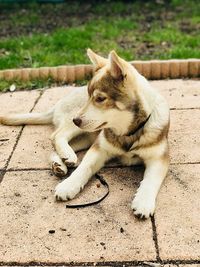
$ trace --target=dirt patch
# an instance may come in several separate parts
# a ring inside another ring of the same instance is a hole
[[[116,6],[112,5],[112,1],[108,1],[108,4],[91,1],[67,1],[66,3],[56,4],[36,4],[6,5],[0,4],[0,37],[13,37],[23,35],[30,35],[34,33],[48,33],[58,28],[65,27],[63,28],[81,25],[95,18],[105,19],[118,16],[126,18],[130,17],[139,23],[140,32],[148,32],[151,28],[152,24],[155,23],[162,27],[166,21],[171,21],[175,20],[177,16],[177,12],[181,13],[184,9],[184,2],[182,6],[173,7],[168,3],[160,0],[155,3],[151,1],[142,2],[140,1],[134,1],[134,4],[127,1],[121,3],[121,9]],[[199,25],[197,26],[184,21],[180,25],[180,29],[190,33],[199,30]]]
[[[155,58],[156,51],[159,51],[160,54],[161,50],[163,53],[169,49],[170,45],[169,43],[164,41],[160,44],[155,44],[151,42],[145,41],[142,42],[144,43],[140,43],[137,48],[135,52],[137,57],[140,58],[141,58],[145,55],[146,56],[148,56],[148,58]]]
[[[192,34],[199,33],[200,29],[200,23],[195,24],[195,25],[190,22],[191,21],[183,20],[185,21],[181,21],[179,25],[179,29],[183,32],[185,33]]]
[[[58,28],[65,27],[69,27],[79,25],[81,25],[89,20],[90,16],[87,11],[90,7],[90,5],[81,5],[81,13],[77,12],[70,11],[69,4],[60,4],[56,5],[50,4],[37,4],[37,10],[35,6],[31,8],[27,5],[11,7],[0,7],[0,25],[2,25],[0,28],[0,37],[12,37],[24,35],[30,35],[34,33],[48,33]]]

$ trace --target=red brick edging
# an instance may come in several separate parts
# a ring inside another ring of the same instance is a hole
[[[191,78],[200,77],[200,59],[189,59],[185,60],[161,60],[139,61],[132,61],[131,64],[134,65],[137,70],[148,79],[184,78]],[[85,79],[93,73],[93,65],[75,65],[70,66],[64,65],[65,66],[51,67],[30,68],[16,69],[4,70],[0,71],[0,79],[4,79],[9,80],[16,79],[27,80],[37,78],[46,78],[50,76],[57,81],[61,81],[71,83],[76,81]]]

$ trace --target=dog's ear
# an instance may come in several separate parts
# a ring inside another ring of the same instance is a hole
[[[98,55],[90,49],[88,47],[87,52],[87,54],[91,62],[92,62],[96,69],[97,69],[101,68],[107,64],[108,60],[103,57],[102,57]]]
[[[111,51],[109,55],[110,65],[110,72],[113,78],[118,79],[123,77],[123,70],[122,65],[120,59],[116,53],[115,51]]]

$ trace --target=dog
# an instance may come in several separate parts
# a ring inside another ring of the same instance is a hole
[[[119,158],[122,164],[128,166],[143,163],[145,167],[144,177],[136,193],[131,205],[135,215],[141,218],[147,218],[154,214],[155,208],[156,198],[162,183],[167,173],[169,164],[168,134],[170,117],[168,103],[132,65],[117,55],[115,51],[110,52],[108,58],[101,57],[90,49],[87,52],[89,58],[94,66],[94,74],[87,86],[74,88],[72,92],[62,99],[51,109],[45,113],[12,114],[0,117],[0,123],[8,125],[37,124],[48,124],[53,123],[55,130],[51,137],[55,150],[51,156],[51,163],[53,172],[59,176],[64,176],[67,172],[67,167],[77,164],[77,157],[75,153],[80,150],[89,148],[80,164],[69,177],[57,185],[55,189],[55,196],[57,200],[66,201],[74,198],[84,187],[92,176],[102,168],[106,162],[113,158]]]

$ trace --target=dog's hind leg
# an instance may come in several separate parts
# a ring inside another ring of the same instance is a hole
[[[68,126],[61,128],[58,132],[57,130],[55,136],[53,133],[53,139],[52,141],[54,146],[57,153],[64,163],[68,166],[74,166],[77,162],[77,157],[74,151],[70,145],[69,144],[70,140],[76,136],[82,133],[82,130],[77,127],[74,125],[68,125]]]
[[[53,109],[49,110],[51,111],[40,113],[34,113],[16,114],[11,114],[3,116],[0,116],[0,122],[1,124],[10,125],[15,125],[34,124],[48,124],[52,123],[53,115]]]

